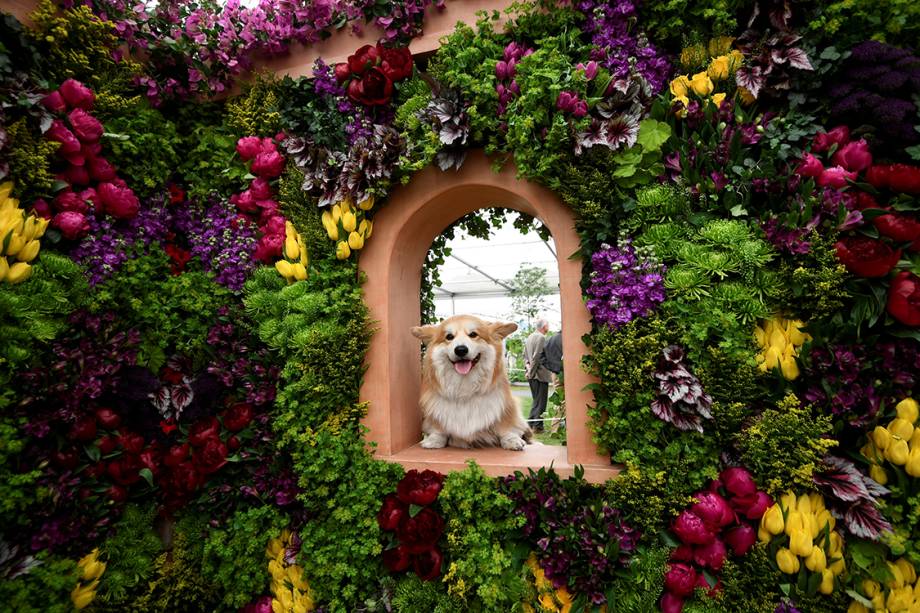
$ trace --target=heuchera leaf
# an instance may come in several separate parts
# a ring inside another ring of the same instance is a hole
[[[848,506],[843,518],[848,530],[855,536],[872,540],[878,540],[882,532],[891,531],[893,526],[881,515],[879,510],[871,503],[866,501]]]
[[[871,497],[858,470],[850,463],[839,458],[829,457],[824,461],[828,469],[822,472],[814,474],[813,479],[816,485],[826,493],[841,501],[852,502],[859,500],[871,500]]]
[[[744,67],[736,71],[736,81],[738,85],[743,87],[749,91],[754,98],[757,97],[764,83],[764,78],[762,73],[762,69],[758,66],[752,67]]]
[[[792,67],[804,70],[813,71],[814,69],[806,53],[801,48],[795,47],[787,50],[785,56],[789,63]]]

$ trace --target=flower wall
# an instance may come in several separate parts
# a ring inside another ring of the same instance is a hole
[[[0,28],[0,597],[17,611],[570,611],[726,613],[913,611],[920,609],[920,421],[915,395],[920,368],[920,63],[915,2],[619,1],[521,3],[495,28],[496,14],[457,28],[432,57],[414,60],[405,45],[423,30],[429,2],[165,3],[143,11],[114,0],[52,4],[40,2],[28,28],[4,15]],[[594,321],[585,368],[599,379],[588,414],[596,442],[624,470],[600,486],[545,469],[493,480],[475,466],[446,476],[377,461],[364,445],[358,392],[371,333],[357,263],[392,190],[430,164],[451,173],[473,148],[484,148],[497,166],[513,161],[521,178],[550,187],[571,207],[582,244],[584,299]],[[386,33],[380,44],[361,47],[341,64],[316,63],[312,78],[280,79],[257,71],[259,59],[370,21]]]

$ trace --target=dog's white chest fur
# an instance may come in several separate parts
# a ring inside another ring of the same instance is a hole
[[[446,432],[467,440],[473,440],[496,424],[501,418],[503,410],[503,399],[502,390],[494,389],[484,393],[456,398],[451,398],[441,394],[432,394],[426,408],[432,417],[440,423]]]

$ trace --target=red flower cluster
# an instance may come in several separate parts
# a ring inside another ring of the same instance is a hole
[[[444,475],[430,470],[421,471],[410,470],[397,486],[397,493],[387,495],[377,516],[379,526],[386,532],[396,532],[395,546],[386,549],[383,554],[384,565],[392,572],[400,572],[411,568],[424,581],[433,580],[441,574],[442,554],[436,544],[444,530],[444,522],[440,515],[429,506],[435,502],[443,486]]]
[[[103,125],[89,113],[94,106],[94,93],[80,82],[68,78],[58,89],[45,96],[41,103],[52,112],[67,116],[54,120],[45,135],[47,140],[59,143],[58,153],[64,165],[57,177],[68,183],[69,187],[57,195],[50,205],[41,199],[33,206],[39,215],[52,220],[52,226],[58,229],[66,239],[75,240],[83,237],[90,231],[86,215],[92,205],[97,214],[106,213],[117,219],[132,219],[139,211],[139,202],[135,194],[116,174],[116,170],[101,154],[102,146],[99,142],[104,130]]]
[[[413,69],[413,59],[408,47],[386,48],[379,44],[363,46],[348,58],[347,62],[337,64],[334,68],[335,77],[341,85],[347,82],[346,91],[351,99],[366,106],[379,106],[388,103],[393,93],[393,84],[411,76]]]
[[[279,203],[275,200],[271,180],[280,176],[284,170],[285,159],[278,150],[276,142],[281,142],[285,137],[283,133],[279,133],[273,138],[262,138],[255,136],[244,137],[238,140],[236,150],[243,162],[250,162],[250,171],[257,177],[252,180],[248,189],[231,197],[230,201],[237,206],[239,211],[257,223],[263,235],[257,245],[254,256],[259,261],[269,264],[280,258],[285,238],[285,220],[279,211]]]
[[[757,540],[756,524],[773,502],[771,497],[758,489],[750,473],[745,468],[728,468],[721,473],[719,479],[712,481],[708,490],[699,492],[694,496],[698,502],[682,512],[672,524],[671,528],[682,544],[671,553],[669,569],[664,578],[665,592],[660,603],[663,613],[678,613],[682,610],[684,602],[699,587],[709,590],[720,590],[720,584],[711,587],[697,567],[715,572],[721,571],[729,550],[737,557],[745,556]]]

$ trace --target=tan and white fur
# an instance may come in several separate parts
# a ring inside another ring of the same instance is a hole
[[[412,333],[427,346],[422,369],[422,388],[420,402],[423,414],[423,432],[425,436],[421,444],[423,448],[500,446],[512,450],[522,450],[532,439],[531,429],[524,420],[513,397],[504,364],[502,340],[518,328],[514,323],[488,322],[472,315],[457,315],[444,320],[438,324],[412,328]]]

